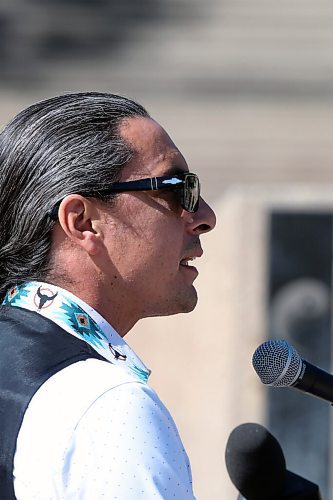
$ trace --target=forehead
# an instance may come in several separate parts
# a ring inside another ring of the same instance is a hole
[[[189,170],[183,156],[167,133],[157,122],[150,118],[137,117],[125,120],[121,125],[119,130],[122,137],[133,149],[135,153],[133,158],[123,170],[122,180],[134,177],[166,175]]]

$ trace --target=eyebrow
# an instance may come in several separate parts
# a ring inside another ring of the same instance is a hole
[[[172,166],[168,169],[161,175],[166,176],[170,176],[182,174],[189,172],[187,170],[186,172],[183,168],[173,165],[175,166]]]

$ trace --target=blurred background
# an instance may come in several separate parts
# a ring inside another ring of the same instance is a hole
[[[128,336],[128,341],[153,371],[151,382],[174,416],[192,463],[195,492],[198,500],[236,500],[237,493],[226,472],[224,456],[226,442],[233,427],[244,422],[257,422],[266,426],[279,440],[284,450],[288,469],[319,484],[324,499],[332,500],[332,410],[329,404],[288,389],[268,389],[261,385],[251,366],[251,354],[261,342],[271,337],[288,338],[305,358],[327,370],[331,370],[332,358],[331,351],[333,160],[332,135],[333,103],[333,3],[325,0],[161,0],[2,0],[0,7],[0,120],[1,126],[19,110],[35,101],[65,92],[93,90],[124,94],[141,102],[167,130],[188,160],[190,170],[200,174],[204,196],[217,212],[218,220],[217,230],[203,238],[204,256],[198,264],[201,276],[196,280],[200,303],[191,315],[143,320]]]

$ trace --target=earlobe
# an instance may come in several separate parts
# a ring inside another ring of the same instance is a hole
[[[82,246],[85,250],[90,256],[94,256],[98,254],[100,249],[100,241],[99,236],[94,233],[96,232],[89,232],[85,231],[84,239],[82,242]]]

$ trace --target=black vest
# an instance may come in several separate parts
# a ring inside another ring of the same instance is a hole
[[[41,385],[51,376],[72,363],[89,358],[95,358],[106,361],[84,341],[78,339],[61,328],[53,322],[35,312],[12,306],[0,306],[0,500],[15,500],[13,480],[13,464],[17,437],[23,420],[24,414],[32,397]]]

